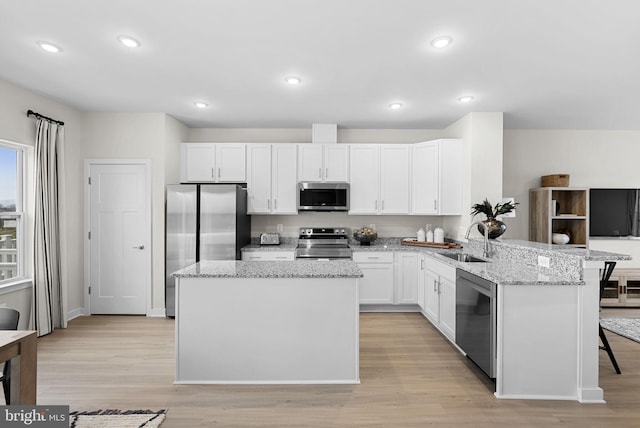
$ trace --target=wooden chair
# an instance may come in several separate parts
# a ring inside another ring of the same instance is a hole
[[[606,351],[617,374],[622,374],[611,348],[607,339],[605,335],[604,330],[599,323],[599,335],[603,345],[599,348]],[[601,300],[606,286],[616,265],[616,262],[605,262],[605,266],[600,283],[600,300]]]
[[[6,308],[0,308],[0,330],[17,330],[20,314],[17,310]],[[10,405],[10,394],[11,362],[6,360],[2,373],[0,376],[0,381],[2,383],[6,405]]]

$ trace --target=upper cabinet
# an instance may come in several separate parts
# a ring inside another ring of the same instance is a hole
[[[349,214],[409,214],[409,162],[410,146],[405,144],[352,144],[350,148],[350,176],[349,180],[351,189],[350,208]]]
[[[180,181],[184,183],[192,182],[213,183],[221,183],[226,182],[237,183],[246,181],[246,145],[241,143],[182,143],[181,151]]]
[[[296,158],[297,148],[295,144],[247,144],[247,178],[248,214],[297,214],[296,194],[297,190],[296,173]]]
[[[463,144],[462,140],[454,139],[442,139],[411,145],[411,214],[422,215],[460,215],[462,211],[462,182]]]
[[[349,145],[327,144],[298,144],[298,181],[325,182],[346,182],[349,178]]]

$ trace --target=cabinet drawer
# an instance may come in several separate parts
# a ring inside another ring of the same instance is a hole
[[[429,256],[425,258],[425,267],[440,276],[446,278],[455,283],[456,277],[456,268],[444,262],[439,261]]]
[[[295,253],[292,251],[268,251],[260,252],[251,251],[247,252],[242,252],[242,260],[245,261],[295,261]]]
[[[393,263],[394,259],[393,252],[353,252],[353,261],[357,263]]]

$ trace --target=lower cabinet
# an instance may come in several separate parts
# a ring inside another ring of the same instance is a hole
[[[394,304],[394,252],[353,252],[353,259],[361,270],[364,276],[359,279],[359,286],[360,304]]]
[[[243,251],[242,254],[242,260],[245,261],[295,261],[295,251]]]
[[[438,261],[426,255],[422,267],[423,277],[420,282],[423,287],[424,302],[423,307],[424,315],[448,338],[452,341],[455,341],[455,322],[456,314],[455,287],[456,273],[455,268],[444,263]]]
[[[394,303],[399,304],[414,304],[418,303],[418,281],[419,277],[418,262],[419,258],[417,253],[409,252],[395,252],[394,257],[395,289],[395,299]]]

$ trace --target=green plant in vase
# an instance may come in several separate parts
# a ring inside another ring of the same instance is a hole
[[[489,238],[494,239],[502,235],[506,230],[506,223],[496,219],[497,216],[509,213],[513,211],[518,203],[513,203],[510,201],[503,203],[498,203],[494,206],[486,199],[481,203],[472,205],[472,213],[473,217],[479,214],[484,214],[487,218],[483,222],[489,230]],[[478,231],[482,234],[484,234],[484,225],[478,225]]]

